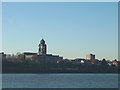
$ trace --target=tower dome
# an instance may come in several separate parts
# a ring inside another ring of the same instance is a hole
[[[45,44],[45,42],[43,38],[42,39],[40,42],[41,44]]]

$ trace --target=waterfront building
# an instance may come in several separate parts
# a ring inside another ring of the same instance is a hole
[[[25,52],[23,53],[24,57],[23,55],[24,59],[29,60],[33,60],[33,58],[36,54],[37,56],[37,53]],[[21,54],[21,56],[22,56],[22,55]]]
[[[71,60],[71,64],[77,64],[75,65],[84,64],[85,60],[86,59],[79,58],[75,58],[77,59],[69,60],[70,62]]]
[[[95,55],[91,54],[87,54],[86,56],[86,60],[95,60]]]
[[[49,63],[54,64],[52,63],[56,64],[55,63],[57,64],[57,62],[63,60],[63,57],[61,57],[58,55],[47,54],[47,44],[46,46],[45,41],[43,38],[40,42],[39,46],[38,53],[34,53],[26,52],[23,53],[25,61],[26,60],[40,60],[40,61],[45,63]]]
[[[3,53],[5,52],[1,52],[0,55],[0,59],[3,59],[1,60],[6,59],[6,54]]]
[[[6,59],[11,58],[11,54],[6,54]]]

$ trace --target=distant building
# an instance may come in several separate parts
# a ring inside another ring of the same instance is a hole
[[[57,65],[57,62],[63,60],[63,57],[59,57],[59,55],[57,55],[47,54],[47,46],[46,48],[47,44],[46,46],[45,42],[43,38],[40,42],[39,46],[38,53],[33,53],[27,52],[23,53],[24,57],[24,59],[29,60],[39,60],[45,63],[53,63],[51,64],[55,63],[54,64],[56,63]]]
[[[57,64],[57,62],[63,60],[63,57],[59,57],[59,55],[45,54],[47,55],[39,55],[38,54],[37,59],[42,61],[46,63]]]
[[[113,65],[113,61],[107,61],[108,65],[111,66]]]
[[[0,55],[0,59],[3,59],[1,60],[6,59],[6,54],[3,53],[5,52],[1,52]]]
[[[33,60],[33,57],[38,54],[36,53],[24,52],[23,55],[24,55],[24,59],[25,59],[28,60],[26,59]]]
[[[84,64],[85,60],[86,59],[77,58],[75,59],[71,60],[67,60],[72,63],[71,64],[77,65],[82,64]]]
[[[91,59],[91,64],[100,65],[101,65],[100,61],[97,59],[93,59],[92,61]]]
[[[11,56],[11,54],[6,54],[6,59],[10,58]]]
[[[95,60],[95,55],[91,54],[87,54],[86,56],[86,60]]]

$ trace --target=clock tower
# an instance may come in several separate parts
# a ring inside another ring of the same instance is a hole
[[[40,42],[39,46],[38,55],[46,55],[46,45],[44,40],[43,38]]]

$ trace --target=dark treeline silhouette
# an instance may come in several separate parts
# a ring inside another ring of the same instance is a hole
[[[43,61],[39,60],[26,60],[22,58],[18,57],[20,58],[11,57],[11,58],[4,59],[3,57],[2,62],[2,72],[5,73],[118,73],[119,70],[120,72],[120,70],[117,69],[119,68],[113,65],[111,66],[108,65],[106,60],[104,58],[101,62],[101,65],[92,64],[88,65],[89,64],[83,64],[75,65],[71,63],[65,63],[61,62],[58,64],[44,63]]]

